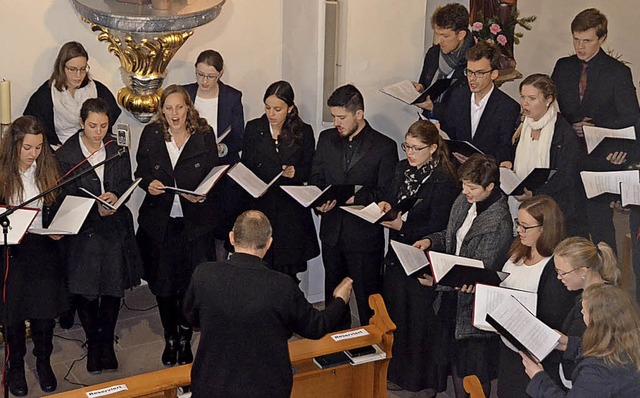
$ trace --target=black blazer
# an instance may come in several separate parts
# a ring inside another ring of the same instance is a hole
[[[174,186],[192,190],[196,188],[212,168],[219,164],[215,137],[211,130],[207,132],[197,131],[193,133],[185,145],[174,169],[171,164],[160,123],[156,122],[145,126],[142,132],[136,157],[138,167],[134,174],[136,178],[143,178],[139,186],[146,191],[151,181],[158,180],[166,186]],[[154,196],[147,193],[140,208],[138,220],[140,228],[144,229],[149,235],[156,237],[159,242],[163,240],[170,214],[174,195],[167,192]],[[185,229],[191,240],[212,230],[215,224],[214,200],[206,200],[202,203],[192,203],[180,197],[181,204],[184,216]],[[208,196],[213,195],[213,189]]]
[[[201,338],[191,372],[191,385],[194,398],[205,397],[229,397],[282,398],[290,396],[293,383],[293,378],[287,342],[294,332],[306,338],[317,339],[333,329],[349,307],[340,299],[334,299],[322,313],[315,309],[306,299],[291,277],[268,269],[260,258],[249,254],[235,253],[226,262],[204,263],[197,267],[186,295],[184,309],[185,315],[190,325],[201,328]]]
[[[51,95],[51,87],[46,80],[31,96],[25,109],[22,115],[30,115],[35,117],[39,120],[41,124],[49,145],[60,145],[61,142],[57,135],[55,130],[53,101]],[[106,101],[109,108],[109,131],[111,131],[114,124],[121,113],[121,111],[113,95],[108,88],[97,80],[93,80],[96,85],[97,91],[97,97]]]
[[[462,87],[457,88],[451,92],[450,98],[444,107],[442,113],[436,113],[435,117],[440,120],[442,130],[448,134],[451,139],[455,140],[468,141],[488,155],[495,157],[498,162],[511,160],[511,139],[519,123],[520,105],[497,87],[493,89],[478,124],[475,135],[471,137],[471,98],[472,94],[467,84]]]
[[[228,148],[228,152],[224,157],[220,159],[221,164],[234,164],[238,162],[240,158],[239,153],[242,149],[242,144],[244,132],[244,119],[243,106],[241,101],[242,97],[242,92],[219,81],[218,107],[217,134],[222,134],[231,125],[231,133],[226,137],[222,143],[226,144]],[[187,91],[192,101],[195,101],[198,87],[198,83],[193,83],[183,86]]]
[[[335,128],[323,131],[319,137],[309,183],[314,185],[325,186],[331,184],[354,184],[363,186],[355,195],[355,205],[365,205],[383,200],[390,185],[398,158],[395,141],[375,130],[366,121],[366,125],[360,133],[362,141],[354,154],[349,169],[346,168],[344,142]],[[320,238],[324,245],[337,246],[339,242],[347,251],[377,251],[384,244],[383,235],[383,227],[369,223],[336,207],[321,216]]]
[[[278,186],[283,185],[302,185],[309,179],[315,148],[315,141],[313,131],[310,125],[305,123],[302,128],[302,137],[299,143],[290,145],[286,142],[281,142],[277,150],[275,143],[271,136],[268,118],[264,114],[262,117],[249,121],[246,126],[242,154],[242,162],[261,179],[266,182],[271,181],[282,169],[283,165],[293,165],[295,169],[295,174],[293,178],[280,177],[276,183],[261,197],[252,201],[252,208],[263,211],[271,221],[274,240],[271,250],[275,252],[275,261],[288,264],[303,262],[318,255],[319,249],[315,228],[312,217],[311,210],[303,207]],[[281,248],[290,248],[297,249],[295,257],[291,251],[279,252]],[[278,260],[280,252],[290,258]],[[264,260],[268,261],[272,258],[267,255]]]
[[[439,68],[439,60],[440,48],[439,43],[429,48],[424,58],[422,70],[418,81],[426,90],[432,83],[433,78]],[[454,70],[452,77],[454,81],[444,94],[440,103],[434,103],[434,114],[440,112],[443,105],[447,103],[450,94],[454,88],[467,85],[467,80],[464,75],[464,71],[466,68],[466,60],[464,56],[459,65]],[[427,116],[428,111],[423,111],[423,115]],[[470,31],[466,33],[470,36]]]

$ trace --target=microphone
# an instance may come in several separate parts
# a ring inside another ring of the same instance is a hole
[[[118,146],[120,147],[129,148],[131,143],[130,126],[125,123],[117,123],[115,134],[111,134],[115,139]]]

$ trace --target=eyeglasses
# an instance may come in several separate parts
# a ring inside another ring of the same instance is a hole
[[[423,150],[429,147],[429,145],[428,145],[421,147],[412,146],[408,145],[405,143],[401,143],[401,149],[405,152],[418,152]]]
[[[528,232],[528,230],[539,227],[542,227],[542,225],[525,226],[520,223],[519,222],[517,218],[513,220],[515,221],[516,228],[520,228],[524,233]]]
[[[80,68],[74,67],[70,67],[65,65],[65,69],[69,71],[70,73],[80,75],[89,72],[90,68],[91,67],[87,64],[86,66]]]
[[[584,266],[576,268],[575,268],[569,271],[564,272],[556,268],[555,269],[556,273],[557,271],[558,276],[563,277],[579,269],[584,268],[586,267]]]
[[[203,80],[208,79],[206,80],[212,81],[216,80],[221,76],[214,74],[205,74],[200,72],[196,72],[196,76],[200,79]]]
[[[493,72],[491,71],[493,70],[481,71],[473,71],[469,69],[464,69],[464,75],[468,77],[474,76],[474,77],[479,79],[483,78],[485,74]]]

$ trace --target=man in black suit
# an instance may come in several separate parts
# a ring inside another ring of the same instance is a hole
[[[293,383],[292,369],[288,349],[288,340],[294,332],[304,337],[317,339],[333,329],[344,313],[348,311],[348,304],[351,291],[351,280],[347,278],[333,291],[333,298],[324,311],[317,310],[309,303],[291,278],[284,274],[269,269],[262,260],[272,242],[270,223],[264,214],[254,209],[240,214],[228,236],[236,251],[227,261],[202,263],[195,271],[185,301],[184,309],[186,317],[192,326],[201,328],[201,338],[191,371],[192,398],[211,397],[240,398],[249,397],[282,398],[290,396]]]
[[[383,200],[385,193],[391,182],[398,156],[395,142],[372,128],[364,117],[364,99],[357,88],[350,84],[337,88],[326,102],[330,108],[335,128],[322,131],[319,137],[309,183],[322,186],[333,184],[349,184],[363,186],[345,203],[349,205],[366,205]],[[367,304],[369,295],[378,292],[384,248],[384,232],[382,226],[371,224],[338,208],[335,199],[315,209],[321,214],[320,238],[322,243],[322,255],[325,272],[325,298],[328,303],[331,299],[331,293],[343,277],[350,276],[353,280],[360,320],[365,325],[372,314]],[[339,328],[347,328],[351,325],[348,314]]]
[[[441,128],[453,140],[468,141],[486,154],[494,157],[499,162],[511,159],[512,146],[511,139],[519,123],[520,105],[513,99],[496,87],[494,83],[499,74],[498,70],[500,53],[494,45],[484,42],[480,42],[466,52],[467,66],[465,70],[468,85],[454,89],[442,113],[438,113],[434,116],[441,122]],[[460,162],[466,160],[464,156],[454,153]]]
[[[635,125],[640,115],[640,110],[630,69],[622,63],[606,54],[601,47],[606,38],[608,22],[605,15],[596,9],[590,8],[578,13],[571,24],[573,43],[576,54],[558,60],[551,76],[557,88],[559,106],[563,116],[571,123],[579,138],[583,138],[583,126],[587,125],[617,129]],[[581,170],[613,171],[625,168],[631,160],[637,160],[636,142],[623,140],[616,142],[604,142],[589,155],[584,158]],[[610,203],[613,198],[605,197],[585,200],[592,238],[595,242],[606,241],[615,251],[616,243]],[[636,237],[638,233],[638,223],[632,227],[631,236]]]

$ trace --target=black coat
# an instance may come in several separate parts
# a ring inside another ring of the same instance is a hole
[[[422,70],[418,81],[426,90],[432,83],[434,75],[438,72],[439,66],[440,45],[436,44],[429,48],[424,58]],[[455,88],[467,85],[467,80],[464,75],[464,71],[466,68],[466,61],[463,56],[463,60],[454,70],[452,77],[454,81],[441,98],[441,103],[434,103],[434,113],[438,113],[443,105],[447,103],[450,94],[453,90]],[[425,117],[428,112],[424,111]]]
[[[574,305],[577,292],[571,292],[558,280],[553,256],[547,263],[541,275],[537,292],[537,308],[536,317],[548,326],[557,330],[561,329],[565,319]],[[520,355],[501,343],[498,393],[499,397],[527,398],[526,391],[529,379],[525,372]],[[553,350],[542,362],[545,372],[560,386],[559,364],[562,360],[561,352]]]
[[[290,396],[293,380],[287,340],[295,333],[307,338],[317,339],[332,330],[349,307],[340,299],[334,299],[322,313],[309,304],[303,294],[290,277],[268,269],[259,257],[236,252],[225,262],[205,263],[196,268],[188,291],[185,298],[185,316],[192,326],[201,328],[201,337],[191,372],[191,385],[194,397],[282,398]]]
[[[198,131],[193,133],[185,145],[174,169],[171,165],[170,157],[167,151],[163,132],[160,124],[156,122],[146,125],[142,132],[136,157],[138,167],[135,173],[135,178],[143,178],[139,186],[146,192],[151,181],[158,180],[166,186],[172,186],[192,190],[196,188],[213,167],[219,163],[214,133]],[[157,241],[163,242],[170,215],[174,195],[167,193],[154,196],[147,193],[139,210],[138,222],[140,227]],[[215,222],[214,200],[207,200],[201,203],[192,203],[180,197],[188,239],[192,240],[213,230]],[[212,195],[213,189],[208,195]]]
[[[355,195],[355,205],[365,205],[383,200],[390,185],[398,158],[396,144],[392,139],[378,132],[367,123],[359,134],[361,141],[347,170],[344,154],[345,150],[344,145],[345,141],[334,128],[323,131],[319,137],[309,183],[314,185],[323,186],[331,184],[354,184],[363,186]],[[321,216],[320,238],[323,244],[331,246],[341,245],[346,251],[378,251],[384,244],[383,228],[378,225],[373,225],[336,207]]]
[[[452,91],[448,100],[441,113],[436,113],[435,117],[441,122],[441,128],[452,140],[468,141],[486,154],[494,157],[499,162],[511,159],[511,139],[519,123],[520,105],[514,100],[498,88],[494,87],[479,121],[476,131],[472,139],[471,132],[471,92],[467,84]]]
[[[51,88],[49,81],[45,81],[31,96],[25,109],[22,115],[32,115],[40,121],[49,145],[60,145],[61,143],[55,131],[53,101],[51,95]],[[97,91],[97,97],[105,100],[109,108],[109,131],[111,131],[113,126],[120,115],[121,111],[113,95],[105,85],[96,80],[93,80],[96,85]]]
[[[91,210],[78,234],[66,237],[61,241],[64,245],[69,290],[71,294],[80,294],[90,297],[108,295],[122,297],[125,290],[139,284],[142,271],[141,259],[135,240],[133,217],[127,206],[123,205],[113,215],[105,217],[100,216],[97,203]],[[115,158],[104,165],[104,191],[113,193],[119,198],[132,183],[129,153],[125,153],[119,157]],[[80,131],[67,140],[64,145],[54,153],[64,174],[85,160],[80,144]],[[79,188],[87,189],[98,197],[101,193],[101,184],[96,172],[92,171],[64,187],[64,194],[69,195],[90,197]],[[105,146],[107,160],[115,155],[120,148],[113,142]],[[69,177],[80,174],[91,167],[89,162],[83,162]],[[110,139],[106,136],[105,143]]]
[[[276,183],[261,197],[252,201],[250,208],[260,210],[269,218],[273,231],[274,243],[264,259],[273,268],[279,270],[281,265],[294,265],[299,273],[306,268],[306,261],[319,255],[320,252],[311,210],[303,207],[278,186],[283,185],[303,185],[309,178],[315,147],[314,135],[311,126],[305,123],[301,131],[302,135],[299,143],[283,142],[277,147],[271,136],[268,119],[264,116],[250,121],[246,125],[242,155],[242,162],[262,180],[268,182],[282,171],[282,166],[295,166],[295,173],[293,178],[280,177]]]
[[[231,125],[231,132],[222,142],[228,146],[228,152],[224,157],[220,159],[220,164],[234,164],[238,162],[240,158],[239,152],[242,150],[242,146],[244,131],[244,116],[242,102],[242,92],[219,81],[218,107],[217,134],[222,134]],[[198,83],[193,83],[183,86],[187,91],[192,101],[196,98],[198,87]]]

